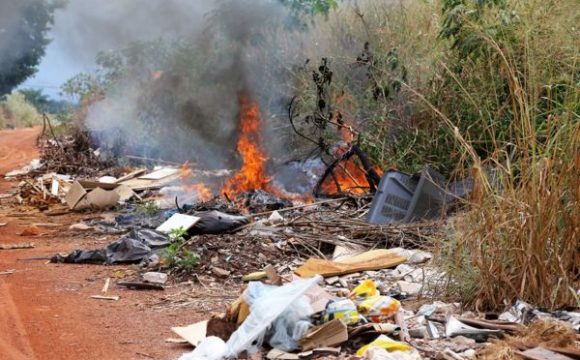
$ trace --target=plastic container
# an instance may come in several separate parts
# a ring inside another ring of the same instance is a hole
[[[395,170],[388,170],[381,180],[370,209],[368,219],[369,223],[377,224],[406,223],[421,219],[431,219],[442,215],[444,209],[451,196],[445,188],[445,179],[439,174],[430,168],[426,168],[419,174],[414,176]]]
[[[383,176],[380,182],[372,202],[368,217],[368,223],[383,224],[403,222],[406,217],[418,184],[418,179],[414,179],[411,175],[395,170],[389,170]]]

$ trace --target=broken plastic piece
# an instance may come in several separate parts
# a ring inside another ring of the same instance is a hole
[[[367,280],[362,281],[358,286],[353,289],[351,293],[351,297],[356,296],[354,297],[365,298],[376,296],[379,295],[376,285],[374,281],[370,279],[365,279]]]

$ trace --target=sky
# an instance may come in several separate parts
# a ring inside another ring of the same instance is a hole
[[[50,43],[35,75],[22,84],[19,88],[40,88],[48,95],[59,98],[59,89],[62,84],[78,73],[96,70],[95,57],[98,51],[120,49],[132,41],[143,40],[152,40],[161,37],[171,37],[191,34],[200,30],[203,25],[203,17],[213,6],[215,0],[70,0],[66,8],[55,10],[53,27],[49,33]]]

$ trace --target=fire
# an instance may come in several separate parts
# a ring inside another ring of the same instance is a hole
[[[365,194],[368,190],[368,183],[364,171],[360,165],[356,163],[354,157],[350,157],[347,161],[340,162],[334,171],[334,179],[332,176],[328,176],[321,187],[324,194],[333,194],[338,192],[342,192],[354,194]],[[339,147],[335,151],[335,156],[339,157],[348,150],[348,145]],[[337,186],[337,182],[340,187],[340,191]]]
[[[237,146],[237,150],[242,158],[242,166],[238,172],[231,178],[227,181],[221,192],[231,195],[235,195],[250,190],[267,189],[270,178],[265,175],[265,163],[267,159],[264,151],[261,146],[261,117],[258,105],[249,98],[247,94],[242,94],[239,99],[240,103],[240,135]]]
[[[327,177],[321,187],[324,194],[333,194],[339,192],[343,192],[353,194],[363,194],[367,192],[369,187],[365,172],[362,166],[355,161],[356,156],[352,156],[345,161],[340,162],[334,171],[334,177],[331,176]],[[337,146],[334,152],[334,157],[339,158],[349,150],[351,143],[355,140],[356,132],[350,117],[344,115],[347,111],[341,109],[340,114],[344,114],[338,126],[338,134],[344,143],[343,145]],[[344,99],[344,95],[338,95],[335,100],[339,108],[343,108]],[[378,167],[374,168],[380,175],[382,172]]]
[[[213,192],[205,185],[201,183],[190,183],[193,177],[193,173],[188,161],[186,162],[180,167],[180,178],[182,182],[182,187],[186,193],[191,194],[195,194],[197,200],[202,202],[207,201],[213,198]]]

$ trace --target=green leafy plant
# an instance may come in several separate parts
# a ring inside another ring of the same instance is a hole
[[[186,230],[182,227],[177,228],[171,229],[168,235],[169,241],[172,243],[176,243],[180,244],[184,242],[185,240]]]
[[[198,254],[186,248],[185,249],[186,242],[185,237],[187,233],[182,226],[179,228],[173,229],[169,232],[168,237],[171,244],[162,251],[161,258],[165,265],[178,271],[188,273],[193,271],[198,264],[200,259]]]
[[[155,202],[150,200],[145,200],[147,201],[140,201],[136,203],[136,211],[138,214],[147,215],[151,216],[157,214],[160,210],[158,206]]]

